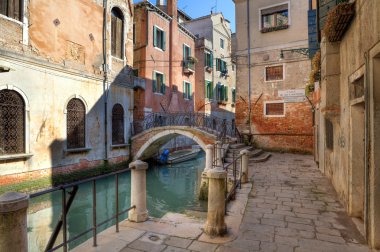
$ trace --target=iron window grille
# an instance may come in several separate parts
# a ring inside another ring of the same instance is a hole
[[[84,103],[78,98],[74,98],[69,101],[67,107],[67,149],[85,148],[85,127],[86,125],[85,120],[86,114],[85,116],[86,111]]]
[[[16,92],[12,90],[1,90],[0,93],[0,155],[15,154],[25,153],[25,104],[22,97]]]
[[[112,144],[114,145],[123,144],[125,143],[124,130],[124,110],[121,104],[116,104],[113,106],[112,113]]]
[[[0,14],[4,15],[8,17],[22,22],[23,4],[23,0],[0,0]]]
[[[282,102],[274,103],[266,103],[265,106],[265,115],[268,116],[283,116],[285,111],[284,110],[284,103]]]
[[[265,81],[280,81],[284,79],[283,76],[283,65],[278,65],[280,66],[274,66],[266,67],[265,70]]]

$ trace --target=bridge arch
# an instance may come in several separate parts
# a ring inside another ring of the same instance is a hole
[[[162,145],[175,137],[180,135],[185,136],[195,141],[204,151],[207,144],[214,144],[217,139],[215,135],[208,133],[196,128],[187,126],[166,126],[162,127],[158,127],[147,130],[133,137],[132,138],[132,151],[133,161],[138,159],[143,160],[148,158],[156,154],[159,149]]]

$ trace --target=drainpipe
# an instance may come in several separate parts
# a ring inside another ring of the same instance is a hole
[[[369,51],[364,53],[365,63],[365,85],[364,89],[365,95],[365,132],[365,176],[364,187],[365,191],[364,214],[364,227],[366,239],[368,240],[369,228],[368,222],[369,220],[369,198],[370,186],[369,182],[370,164],[370,131],[369,127],[370,115],[370,107],[369,100],[370,96],[369,83]]]
[[[107,53],[107,4],[107,0],[103,0],[103,5],[104,9],[103,16],[103,46],[102,44],[103,50],[103,72],[104,76],[103,81],[103,88],[104,110],[104,140],[105,138],[104,145],[105,153],[104,157],[104,161],[108,163],[108,115],[107,111],[108,105],[107,106],[108,98],[108,74]]]
[[[247,0],[247,25],[248,43],[248,118],[249,130],[249,134],[251,134],[251,45],[250,22],[250,0]]]

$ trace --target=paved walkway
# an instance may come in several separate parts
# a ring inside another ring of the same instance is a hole
[[[100,235],[98,248],[91,248],[90,242],[76,249],[76,251],[119,251],[126,252],[147,251],[184,252],[188,251],[209,252],[289,251],[294,252],[333,252],[370,251],[366,245],[364,240],[338,201],[336,194],[329,180],[320,174],[311,156],[275,153],[270,160],[264,163],[251,163],[249,169],[250,175],[253,179],[253,188],[250,194],[246,185],[242,193],[238,195],[238,200],[230,206],[227,225],[231,228],[229,236],[221,239],[205,237],[202,230],[204,219],[194,219],[190,221],[185,217],[174,215],[174,219],[168,216],[167,220],[151,221],[141,224],[122,223],[120,233],[116,234],[110,229]]]

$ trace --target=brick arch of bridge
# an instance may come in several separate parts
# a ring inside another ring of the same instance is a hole
[[[137,135],[132,137],[132,146],[131,153],[133,157],[133,161],[138,159],[143,160],[153,156],[157,153],[160,147],[175,137],[182,135],[194,140],[198,144],[199,144],[204,151],[207,144],[214,144],[217,140],[216,136],[201,130],[197,128],[186,126],[164,126],[150,129],[143,132]]]

